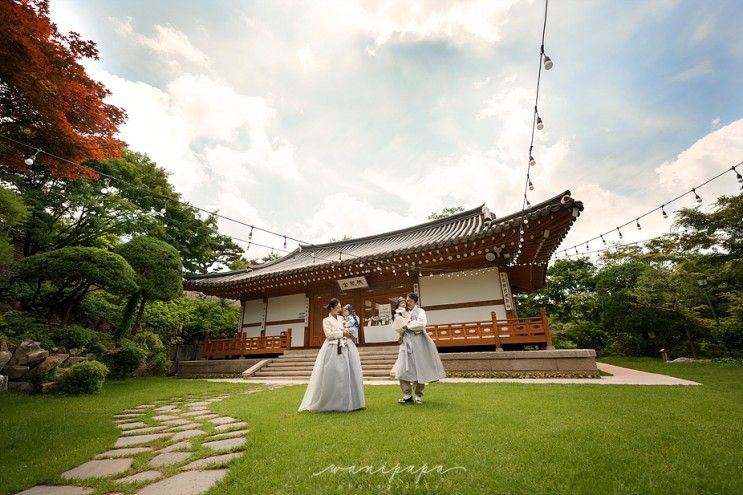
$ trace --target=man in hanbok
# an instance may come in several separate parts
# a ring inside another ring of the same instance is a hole
[[[407,308],[410,313],[409,322],[403,327],[402,339],[396,368],[395,377],[399,382],[404,395],[398,402],[402,404],[422,404],[422,398],[425,384],[437,381],[446,377],[445,371],[434,342],[426,330],[427,321],[425,311],[418,304],[418,294],[411,293],[407,295],[406,302]]]

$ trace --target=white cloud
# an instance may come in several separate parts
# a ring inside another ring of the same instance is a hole
[[[123,38],[130,40],[134,43],[148,48],[159,55],[171,61],[178,60],[190,62],[203,66],[208,65],[208,57],[200,50],[193,45],[185,33],[169,25],[154,25],[155,36],[149,37],[135,31],[133,27],[131,16],[122,20],[115,17],[108,17],[116,32]]]
[[[671,80],[675,82],[684,82],[697,79],[706,76],[713,74],[713,70],[709,61],[705,61],[694,66],[675,75]]]

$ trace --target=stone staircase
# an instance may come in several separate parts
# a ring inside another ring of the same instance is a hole
[[[309,380],[319,349],[297,349],[288,351],[277,358],[272,359],[270,363],[256,372],[246,380],[290,380],[305,381]],[[390,371],[397,358],[399,346],[374,346],[358,348],[361,359],[364,380],[391,380]]]

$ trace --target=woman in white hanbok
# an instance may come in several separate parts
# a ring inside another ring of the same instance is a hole
[[[344,412],[357,410],[365,407],[362,370],[359,353],[353,341],[351,332],[344,330],[343,325],[339,318],[342,308],[338,299],[332,299],[328,305],[329,315],[323,321],[323,328],[326,338],[317,356],[306,392],[298,411],[340,411]]]

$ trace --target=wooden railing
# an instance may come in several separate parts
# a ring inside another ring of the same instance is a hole
[[[210,340],[208,336],[204,339],[202,354],[203,358],[222,356],[228,357],[249,355],[282,353],[290,349],[291,345],[291,335],[292,329],[280,333],[280,335],[272,336],[247,337],[245,333],[236,334],[233,338]]]
[[[498,320],[492,311],[490,321],[432,325],[426,329],[438,347],[494,345],[497,350],[502,350],[502,345],[525,345],[544,344],[548,350],[553,348],[547,316],[545,308],[540,308],[540,317]]]

